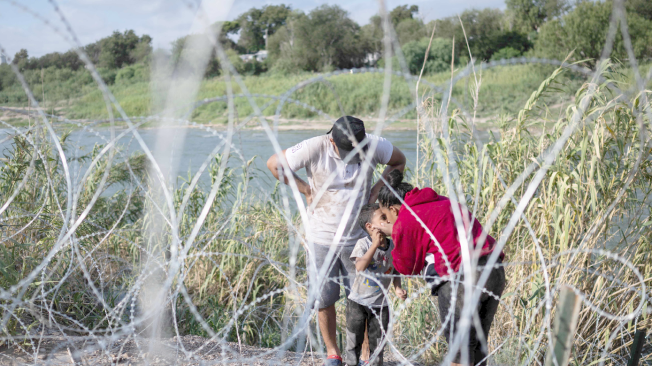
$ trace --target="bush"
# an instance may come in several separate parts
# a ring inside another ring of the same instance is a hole
[[[113,69],[102,68],[98,68],[97,70],[102,79],[107,85],[111,85],[114,84],[116,79],[117,71]]]
[[[115,82],[121,84],[129,84],[137,82],[141,82],[149,80],[149,68],[144,64],[137,64],[135,65],[127,66],[117,71],[115,78]]]
[[[131,81],[131,80],[134,76],[134,69],[131,67],[124,67],[118,71],[115,77],[116,84],[117,83],[127,83]]]
[[[450,40],[439,38],[433,39],[424,71],[428,73],[434,73],[446,71],[450,68],[453,48]],[[423,38],[420,40],[407,43],[402,49],[407,64],[409,69],[412,74],[419,74],[423,65],[424,59],[429,43],[429,38]]]
[[[499,50],[492,55],[491,60],[491,61],[495,61],[505,59],[509,59],[523,55],[522,54],[522,52],[511,47],[506,47]]]

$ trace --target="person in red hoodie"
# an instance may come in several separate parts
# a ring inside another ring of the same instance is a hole
[[[451,203],[447,197],[439,195],[431,188],[416,188],[404,181],[402,171],[393,170],[388,177],[388,182],[392,189],[385,186],[380,191],[378,199],[387,220],[377,228],[395,241],[395,248],[392,252],[394,267],[402,275],[415,275],[422,273],[432,289],[432,294],[438,297],[440,318],[443,325],[450,311],[454,311],[444,330],[444,335],[450,345],[461,317],[463,307],[464,293],[462,262],[462,251]],[[505,287],[505,274],[503,266],[499,265],[492,269],[477,306],[477,315],[479,319],[480,327],[475,326],[476,322],[471,321],[468,343],[456,353],[452,365],[461,365],[463,352],[471,365],[487,365],[487,339],[492,322],[498,307],[500,297]],[[473,281],[477,281],[496,243],[494,238],[483,233],[483,229],[478,220],[474,219],[471,230],[474,245],[470,250],[472,262],[477,260]],[[462,214],[466,233],[470,225],[471,217],[469,212]],[[504,259],[504,253],[500,253],[498,264]]]

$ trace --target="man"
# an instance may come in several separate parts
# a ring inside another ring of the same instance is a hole
[[[285,184],[289,183],[289,176],[293,176],[299,191],[306,197],[308,217],[307,242],[314,244],[314,249],[309,252],[310,258],[316,265],[318,271],[325,265],[329,270],[326,275],[335,280],[326,280],[320,290],[318,319],[320,328],[327,350],[326,366],[337,366],[342,364],[341,352],[336,343],[336,320],[335,303],[340,297],[340,285],[335,281],[340,275],[348,298],[350,287],[349,278],[355,278],[355,267],[349,258],[357,241],[366,234],[357,223],[357,217],[361,207],[368,202],[375,202],[383,183],[380,179],[372,188],[371,184],[374,170],[377,164],[387,164],[382,174],[385,178],[394,169],[404,170],[406,160],[402,152],[385,139],[377,136],[366,134],[363,120],[350,116],[338,118],[329,134],[315,137],[301,142],[283,153],[291,172],[284,172],[281,162],[276,154],[269,158],[267,166],[275,177],[283,176]],[[308,182],[303,181],[294,173],[303,168],[307,170]],[[335,245],[335,256],[326,264],[328,252]],[[337,232],[341,225],[344,229],[341,236],[335,243]],[[352,202],[350,213],[345,219],[348,203]]]

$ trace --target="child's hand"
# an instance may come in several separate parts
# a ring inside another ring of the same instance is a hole
[[[400,298],[402,300],[406,300],[407,298],[407,291],[404,289],[400,287],[396,287],[394,288],[396,296]]]
[[[377,247],[381,246],[384,242],[386,239],[386,235],[380,230],[376,228],[373,228],[371,232],[372,244]]]

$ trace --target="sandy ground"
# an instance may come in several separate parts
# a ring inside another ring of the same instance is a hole
[[[334,121],[329,120],[311,119],[307,120],[303,119],[297,119],[279,118],[277,127],[279,131],[304,130],[330,130]],[[37,110],[33,108],[29,110],[23,108],[11,107],[0,107],[0,119],[18,126],[27,126],[33,124],[38,116]],[[384,121],[384,125],[383,130],[387,131],[406,130],[416,130],[417,123],[416,119],[397,119],[399,120]],[[198,123],[194,125],[155,126],[149,123],[140,129],[165,128],[204,128],[208,127],[220,131],[226,131],[227,125],[222,123],[218,124],[202,123]],[[493,126],[498,117],[481,117],[476,118],[476,127],[480,129],[486,129]],[[244,126],[239,127],[244,130],[264,130],[258,119],[252,119],[248,121],[236,121],[236,125],[246,122]],[[362,118],[365,122],[368,131],[373,131],[381,120],[377,118],[367,116]],[[98,121],[103,121],[96,127],[109,127],[109,121],[100,119],[96,120],[84,120],[71,120],[72,122],[84,124],[94,123]],[[267,123],[273,128],[274,120],[274,116],[264,116]],[[125,123],[118,121],[117,126],[127,127]],[[52,111],[48,109],[42,110],[47,114]],[[55,125],[60,123],[57,119],[53,119]]]
[[[36,359],[34,350],[29,345],[26,349],[30,354],[26,353],[18,347],[4,348],[0,349],[0,365],[83,365],[88,366],[111,365],[206,365],[221,364],[255,366],[261,365],[290,365],[305,366],[312,365],[319,366],[323,364],[322,355],[307,352],[303,353],[287,352],[280,354],[274,350],[245,346],[239,347],[237,343],[226,343],[223,348],[219,343],[197,336],[184,336],[180,339],[184,349],[178,346],[178,337],[162,341],[159,347],[152,352],[148,341],[141,339],[137,342],[130,340],[122,340],[113,344],[106,344],[103,351],[97,342],[80,337],[55,337],[42,341],[39,345]],[[400,364],[386,347],[384,361],[386,366],[394,366]]]

